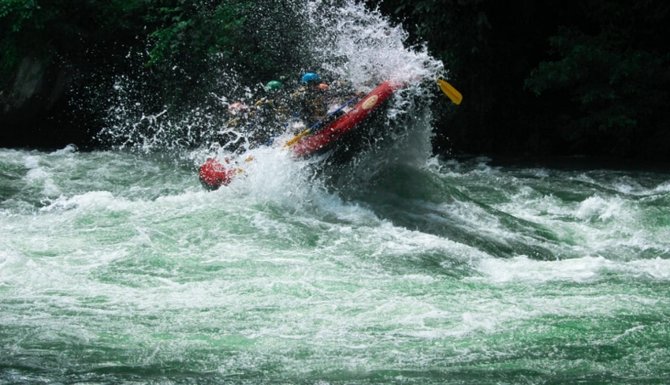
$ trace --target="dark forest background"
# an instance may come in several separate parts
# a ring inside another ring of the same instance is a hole
[[[495,156],[557,156],[572,155],[605,156],[623,159],[670,160],[670,7],[665,0],[585,0],[581,1],[527,0],[436,0],[430,1],[370,0],[365,3],[403,25],[410,33],[410,44],[426,44],[433,55],[446,63],[450,82],[464,94],[464,103],[457,107],[444,103],[435,103],[435,152],[446,155],[483,154]],[[190,1],[176,0],[84,0],[74,1],[0,0],[0,147],[56,148],[72,142],[85,149],[97,145],[90,139],[103,124],[104,112],[91,107],[90,100],[103,101],[116,76],[141,72],[143,92],[153,95],[157,104],[180,105],[194,99],[225,68],[253,82],[277,77],[276,68],[290,71],[309,61],[294,43],[304,32],[297,8],[300,2],[265,0]]]

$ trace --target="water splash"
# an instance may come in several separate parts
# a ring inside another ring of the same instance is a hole
[[[445,69],[443,63],[430,56],[425,47],[406,47],[408,33],[399,25],[393,25],[378,10],[369,10],[361,3],[349,0],[340,5],[333,5],[320,1],[309,2],[307,9],[310,21],[320,33],[315,39],[314,54],[320,61],[319,66],[337,78],[345,79],[350,82],[358,89],[363,88],[369,90],[383,80],[391,80],[401,82],[415,82],[421,79],[433,79]]]
[[[299,43],[312,59],[310,67],[302,70],[318,71],[328,81],[336,81],[360,92],[369,91],[381,81],[390,80],[414,84],[396,95],[382,117],[375,124],[380,126],[368,147],[374,154],[362,154],[353,164],[368,164],[368,174],[381,165],[394,162],[401,154],[404,160],[417,158],[424,159],[430,154],[431,119],[429,111],[432,92],[423,80],[432,81],[445,70],[443,64],[429,55],[425,47],[405,47],[408,34],[400,25],[394,25],[378,11],[367,9],[364,4],[354,1],[341,2],[336,5],[322,1],[304,1],[304,6],[292,8],[304,13],[299,17],[308,23],[307,29],[314,32]],[[156,154],[188,161],[195,165],[202,163],[206,157],[232,158],[249,152],[256,146],[254,138],[260,132],[275,130],[257,119],[248,125],[236,124],[236,116],[231,115],[229,107],[238,100],[250,106],[265,94],[261,84],[245,84],[234,71],[221,69],[218,81],[201,101],[195,103],[198,107],[177,114],[169,105],[152,111],[150,105],[155,101],[147,99],[136,82],[123,75],[117,79],[108,114],[107,125],[98,135],[99,140],[115,148],[148,154]],[[270,151],[260,151],[253,156],[264,164],[260,157],[266,156],[279,158]],[[296,83],[300,73],[294,73],[296,81],[286,80],[287,84]],[[215,59],[211,65],[218,65]],[[284,151],[278,147],[274,151]]]

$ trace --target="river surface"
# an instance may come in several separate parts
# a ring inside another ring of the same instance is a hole
[[[71,146],[54,152],[0,149],[0,384],[138,384],[142,383],[271,384],[668,384],[670,373],[670,172],[591,168],[496,166],[486,159],[442,160],[431,158],[408,164],[389,159],[359,175],[349,170],[337,177],[317,172],[306,162],[289,159],[280,151],[259,151],[246,174],[218,191],[206,191],[199,185],[194,164],[168,158],[117,151],[80,152]]]

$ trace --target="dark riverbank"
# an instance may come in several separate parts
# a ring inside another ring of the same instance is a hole
[[[519,0],[503,4],[493,1],[435,1],[409,2],[392,0],[367,2],[409,30],[409,44],[426,44],[433,55],[445,62],[452,83],[466,96],[458,108],[446,102],[434,103],[435,153],[450,156],[461,154],[490,154],[497,157],[589,156],[643,160],[670,161],[670,28],[668,8],[661,1],[647,1],[633,5],[623,1],[589,1],[577,4],[548,1],[538,4]],[[251,84],[296,73],[311,61],[296,48],[309,31],[286,31],[284,21],[293,19],[299,27],[301,1],[292,1],[275,10],[281,17],[270,18],[274,5],[272,1],[254,2],[235,0],[221,5],[136,2],[68,6],[19,4],[5,5],[0,14],[3,54],[0,99],[0,146],[54,148],[73,143],[84,149],[97,146],[92,137],[104,126],[111,88],[117,76],[135,77],[154,107],[190,108],[187,103],[208,92],[224,63]],[[223,62],[211,62],[213,50]],[[271,36],[278,44],[260,44],[268,41]]]
[[[475,156],[459,155],[460,156],[446,157],[444,159],[454,159],[462,163],[467,163],[478,162],[493,167],[500,167],[506,169],[534,169],[545,168],[554,170],[577,171],[597,170],[634,172],[639,171],[647,172],[666,173],[670,170],[670,162],[661,160],[629,159],[625,159],[618,157],[574,155],[572,156],[544,156],[482,155]]]

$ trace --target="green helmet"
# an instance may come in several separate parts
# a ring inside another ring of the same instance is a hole
[[[275,80],[271,80],[265,85],[265,89],[269,91],[272,90],[277,90],[282,88],[282,83],[279,81]]]

